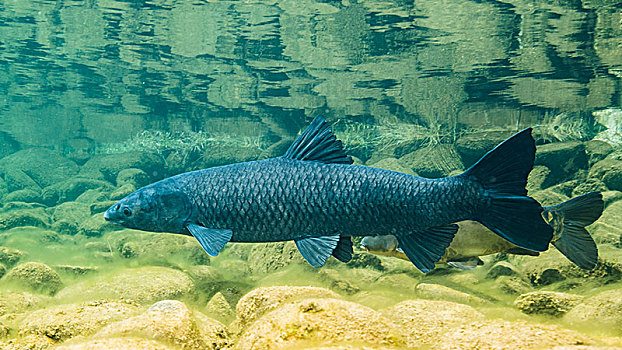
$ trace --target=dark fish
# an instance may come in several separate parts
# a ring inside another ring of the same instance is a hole
[[[534,164],[535,144],[529,128],[519,132],[488,153],[476,164],[461,175],[438,179],[429,179],[371,167],[352,165],[352,159],[347,155],[323,118],[316,118],[282,157],[234,164],[184,173],[146,186],[127,196],[105,212],[104,219],[135,229],[193,235],[209,255],[216,256],[227,242],[269,242],[294,240],[303,257],[314,267],[321,267],[331,255],[342,261],[350,261],[352,252],[351,236],[394,234],[405,253],[416,267],[424,272],[430,271],[445,252],[458,229],[454,222],[465,220],[477,220],[498,234],[520,247],[536,251],[546,250],[553,231],[541,218],[541,206],[525,193],[526,179]]]
[[[598,261],[598,250],[596,244],[585,228],[599,218],[605,206],[600,192],[592,192],[587,194],[573,198],[558,205],[543,208],[542,217],[554,230],[551,242],[560,252],[576,265],[583,269],[589,270],[594,268]],[[511,254],[537,256],[538,252],[520,248],[495,234],[479,223],[474,221],[462,221],[457,223],[459,230],[443,256],[439,261],[460,269],[471,269],[482,263],[478,257],[503,252]],[[361,242],[361,248],[375,254],[392,256],[407,259],[406,255],[401,250],[395,236],[389,235],[382,236],[366,236]]]

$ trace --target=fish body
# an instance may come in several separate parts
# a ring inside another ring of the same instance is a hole
[[[591,224],[599,218],[602,213],[604,206],[601,194],[596,191],[574,198],[555,206],[543,207],[542,215],[544,220],[553,228],[553,236],[551,243],[570,260],[583,269],[591,269],[596,266],[598,259],[598,251],[595,243],[584,227]],[[523,249],[500,237],[478,222],[468,220],[455,223],[460,228],[438,263],[447,263],[457,267],[465,266],[472,267],[477,266],[472,264],[462,265],[461,262],[472,262],[482,256],[503,252],[511,254],[537,256],[538,252]],[[361,248],[371,253],[408,259],[401,250],[395,236],[366,236],[361,243]]]
[[[553,232],[539,215],[541,206],[525,194],[526,177],[533,165],[535,145],[528,129],[507,140],[462,175],[439,179],[429,179],[382,169],[354,165],[323,119],[317,117],[282,157],[234,164],[190,172],[168,178],[142,188],[124,198],[106,211],[103,218],[127,227],[149,231],[192,234],[210,255],[216,255],[227,242],[270,242],[294,240],[304,258],[313,266],[322,266],[331,254],[341,261],[349,261],[352,251],[350,236],[394,234],[411,261],[422,271],[428,272],[444,252],[458,229],[453,222],[469,219],[479,220],[518,245],[540,250],[547,247]],[[518,226],[530,226],[533,232],[517,235]],[[508,160],[508,153],[514,153],[514,160]]]

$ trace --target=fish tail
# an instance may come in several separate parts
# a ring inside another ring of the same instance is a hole
[[[475,213],[475,219],[494,232],[510,242],[520,247],[534,251],[546,251],[552,238],[552,228],[543,220],[541,204],[527,196],[526,184],[528,175],[533,167],[535,156],[535,142],[531,134],[532,128],[527,128],[511,137],[487,153],[475,164],[461,175],[470,179],[484,188],[487,205],[479,213]]]
[[[545,207],[542,215],[544,218],[554,230],[554,235],[552,243],[560,252],[576,265],[583,269],[589,270],[595,267],[598,261],[598,250],[596,244],[585,227],[591,224],[601,216],[604,208],[604,204],[601,193],[597,192],[592,192],[576,197],[555,206]]]

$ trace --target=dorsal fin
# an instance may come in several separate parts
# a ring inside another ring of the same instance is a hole
[[[284,157],[297,160],[316,161],[326,163],[353,164],[352,158],[345,153],[342,142],[338,140],[323,117],[316,117],[307,128],[293,143],[286,152]]]

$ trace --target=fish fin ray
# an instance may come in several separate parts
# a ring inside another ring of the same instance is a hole
[[[207,228],[203,226],[191,223],[189,223],[185,225],[188,230],[197,240],[206,253],[211,256],[217,256],[222,248],[231,240],[232,234],[232,230],[226,229],[215,229]]]
[[[444,255],[446,249],[449,245],[458,230],[458,226],[453,224],[437,227],[432,227],[422,231],[407,235],[401,235],[397,236],[398,242],[400,247],[409,259],[418,269],[424,273],[431,271],[435,267],[435,263]]]
[[[353,250],[352,244],[350,236],[341,236],[337,245],[333,251],[331,255],[340,261],[345,263],[349,262],[352,258]]]
[[[545,218],[550,216],[553,222],[557,222],[555,236],[552,243],[560,252],[576,265],[583,269],[590,270],[594,268],[598,262],[598,249],[593,239],[589,233],[584,227],[591,224],[599,218],[602,213],[604,206],[601,193],[597,192],[592,192],[571,199],[555,206],[545,208],[543,215]]]
[[[312,266],[316,268],[322,267],[338,245],[340,241],[340,235],[333,235],[331,236],[311,237],[295,240],[296,246],[305,260]]]
[[[535,251],[546,251],[553,236],[553,230],[544,220],[541,215],[543,209],[538,202],[527,196],[526,184],[528,175],[533,168],[536,148],[534,139],[531,135],[532,128],[528,128],[509,138],[487,153],[475,164],[459,176],[469,177],[484,188],[489,199],[489,205],[479,213],[477,220],[498,235],[519,247]]]
[[[323,117],[317,116],[303,132],[292,144],[288,149],[283,157],[291,159],[310,161],[316,161],[326,163],[353,164],[353,160],[345,151],[342,142],[338,140]]]

